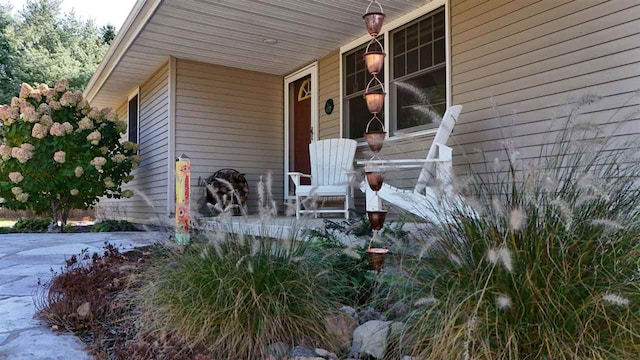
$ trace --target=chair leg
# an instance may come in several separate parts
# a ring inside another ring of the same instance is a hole
[[[296,219],[299,220],[300,218],[300,213],[301,209],[300,198],[297,194],[296,196]]]
[[[345,219],[348,220],[349,220],[349,216],[350,202],[350,197],[348,193],[345,197]]]

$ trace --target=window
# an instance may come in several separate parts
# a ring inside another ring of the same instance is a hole
[[[391,105],[393,104],[391,123],[393,132],[422,130],[438,126],[437,120],[443,115],[446,109],[446,67],[445,44],[445,25],[444,10],[439,10],[390,33],[392,53],[392,64],[390,84]]]
[[[366,103],[363,96],[367,85],[372,77],[366,69],[364,59],[364,55],[367,44],[361,46],[345,54],[343,62],[345,76],[343,105],[344,107],[344,119],[348,119],[344,131],[346,137],[354,139],[363,139],[368,121],[372,118],[372,114],[368,110]],[[381,50],[377,43],[371,46],[370,51]],[[384,83],[384,73],[378,74],[378,79]],[[371,86],[370,91],[380,90],[380,86]],[[382,112],[378,115],[382,120],[385,109],[383,108]],[[377,40],[382,41],[382,36]]]
[[[139,103],[138,99],[140,95],[136,94],[129,100],[128,105],[128,140],[137,144],[138,142],[138,136],[139,128],[138,130],[139,116]]]
[[[390,109],[384,109],[379,118],[388,120],[390,134],[406,133],[430,129],[438,126],[440,117],[446,112],[447,86],[446,61],[445,18],[445,7],[441,7],[417,19],[383,34],[378,38],[381,43],[387,35],[389,46],[386,50],[389,67],[386,71],[390,78],[385,83],[384,74],[379,74],[379,78],[387,87]],[[366,69],[363,57],[368,42],[343,54],[343,136],[354,139],[362,139],[366,125],[372,117],[363,98],[364,90],[371,77]],[[379,86],[371,89],[377,90]]]

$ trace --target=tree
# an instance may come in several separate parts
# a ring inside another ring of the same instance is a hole
[[[56,224],[60,223],[63,232],[71,209],[89,209],[102,197],[115,198],[130,197],[134,194],[121,186],[134,178],[129,173],[138,165],[137,145],[130,142],[120,143],[121,136],[126,130],[126,122],[118,120],[112,109],[99,110],[90,106],[79,91],[70,92],[67,79],[60,79],[51,90],[45,83],[34,89],[27,84],[22,84],[19,98],[13,98],[10,105],[0,106],[0,119],[3,125],[1,129],[3,138],[0,147],[0,203],[9,209],[18,210],[30,209],[39,214],[49,213]]]
[[[7,62],[9,69],[7,78],[2,73],[0,81],[6,88],[0,88],[0,103],[7,103],[18,93],[14,91],[24,82],[29,84],[44,83],[51,85],[59,78],[66,77],[72,90],[83,90],[108,48],[108,44],[104,42],[104,36],[92,21],[83,21],[77,18],[74,13],[62,14],[59,0],[27,0],[26,4],[15,19],[7,17],[6,7],[0,17],[0,53],[2,49],[2,38],[6,38],[10,61]]]
[[[117,34],[115,26],[111,24],[109,24],[100,28],[100,36],[102,40],[103,44],[111,45],[112,42],[115,38]]]

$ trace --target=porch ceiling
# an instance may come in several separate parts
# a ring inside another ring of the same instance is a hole
[[[138,0],[112,47],[86,89],[85,94],[95,106],[112,106],[126,100],[128,95],[170,56],[179,58],[280,75],[285,75],[327,54],[345,44],[365,34],[364,26],[361,17],[367,5],[368,0]],[[429,0],[383,0],[382,4],[389,21],[418,8]],[[265,43],[265,39],[275,39],[278,43],[271,45]]]

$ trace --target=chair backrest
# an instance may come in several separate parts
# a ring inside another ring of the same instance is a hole
[[[455,125],[462,110],[462,105],[455,105],[448,108],[443,116],[441,123],[437,131],[426,158],[428,160],[432,160],[438,158],[438,149],[439,145],[445,145],[449,139]],[[425,163],[420,173],[418,180],[413,191],[417,193],[422,193],[435,176],[436,170],[436,163]]]
[[[348,173],[353,170],[353,165],[357,143],[355,140],[347,139],[329,139],[312,142],[309,147],[312,182],[312,186],[327,185],[335,185],[348,184],[349,180]]]

